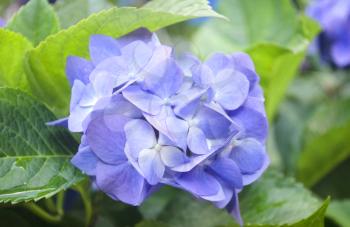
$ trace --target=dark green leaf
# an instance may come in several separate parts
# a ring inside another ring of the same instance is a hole
[[[350,143],[349,139],[350,135],[350,117],[348,113],[350,112],[350,100],[340,100],[333,102],[328,102],[318,108],[318,110],[310,120],[308,124],[306,134],[304,134],[305,144],[303,151],[302,151],[298,160],[297,174],[297,178],[309,186],[312,186],[342,161],[350,156],[350,151],[349,149]]]
[[[240,195],[240,202],[241,212],[246,226],[258,226],[263,227],[272,226],[319,227],[323,226],[324,213],[328,205],[328,199],[323,204],[306,189],[301,184],[297,183],[291,178],[287,178],[279,174],[269,170],[260,180],[245,189]],[[172,227],[176,227],[199,226],[204,227],[227,226],[235,226],[233,219],[229,214],[222,210],[218,209],[206,202],[193,199],[189,194],[182,192],[178,192],[175,196],[170,192],[167,201],[162,193],[159,195],[161,199],[153,199],[152,204],[155,208],[162,200],[162,204],[166,201],[166,206],[162,205],[162,210],[159,214],[149,217]],[[144,208],[140,207],[144,215]],[[146,206],[151,207],[151,203]],[[146,218],[148,214],[147,211],[145,216]],[[156,193],[155,197],[159,196]]]
[[[331,202],[327,212],[326,215],[329,217],[341,226],[345,227],[350,226],[350,200],[346,200],[342,201],[333,201]]]
[[[7,28],[11,30],[22,34],[26,37],[35,45],[36,45],[48,36],[55,33],[59,31],[59,24],[58,19],[53,9],[49,4],[47,0],[31,0],[14,16],[8,24]]]
[[[70,164],[70,159],[77,148],[77,144],[67,131],[62,129],[46,126],[45,123],[56,118],[46,107],[24,93],[14,89],[0,88],[0,122],[2,130],[0,132],[0,202],[6,202],[17,203],[23,201],[36,200],[49,197],[67,188],[83,179],[83,175]]]

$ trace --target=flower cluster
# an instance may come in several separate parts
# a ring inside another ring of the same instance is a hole
[[[345,67],[350,65],[350,0],[314,0],[306,10],[307,14],[316,20],[320,23],[322,28],[322,32],[319,36],[317,40],[317,44],[321,55],[325,60],[333,63],[339,67]]]
[[[138,205],[149,195],[163,185],[170,185],[188,191],[196,197],[210,201],[220,208],[226,208],[241,223],[237,194],[246,185],[256,180],[266,168],[269,162],[264,145],[267,133],[267,122],[264,107],[264,99],[253,64],[248,55],[240,52],[232,55],[214,54],[203,63],[190,54],[181,59],[175,58],[171,47],[160,44],[156,35],[144,29],[140,29],[118,39],[100,35],[91,36],[89,49],[91,61],[76,57],[68,57],[66,68],[67,76],[72,86],[72,91],[68,127],[70,131],[83,133],[79,150],[72,160],[72,164],[93,178],[98,188],[114,199],[133,205]]]

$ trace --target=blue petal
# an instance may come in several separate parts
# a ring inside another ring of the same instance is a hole
[[[153,46],[160,45],[160,43],[156,34],[151,32],[145,28],[140,28],[136,30],[135,30],[132,32],[128,33],[128,34],[117,39],[119,45],[123,47],[131,43],[132,42],[139,40],[149,44]]]
[[[146,183],[143,177],[134,169],[132,165],[127,162],[122,163],[118,165],[111,165],[99,162],[97,166],[96,182],[98,186],[101,190],[109,195],[113,198],[117,199],[125,203],[132,205],[140,205],[147,196],[150,190],[150,186]]]
[[[146,121],[142,120],[131,120],[126,124],[124,128],[125,132],[127,146],[128,148],[126,151],[130,157],[131,157],[136,160],[139,156],[139,153],[144,149],[149,149],[155,146],[157,142],[156,140],[156,136],[153,128]]]
[[[173,168],[184,164],[189,162],[190,161],[188,157],[179,149],[175,147],[171,146],[163,146],[160,151],[160,154],[162,162],[168,167]]]
[[[176,181],[181,187],[197,196],[211,196],[216,195],[221,189],[222,191],[221,186],[217,180],[211,175],[206,172],[205,172],[204,168],[199,167],[195,168],[189,172],[183,173],[178,177],[175,179]]]
[[[85,84],[89,83],[89,76],[93,69],[94,69],[94,65],[91,62],[79,57],[72,56],[68,56],[67,59],[66,66],[66,70],[67,78],[70,83],[71,87],[73,84],[74,80],[79,80]]]
[[[129,80],[131,76],[128,64],[122,57],[111,57],[98,64],[96,68],[92,71],[90,76],[90,80],[93,84],[96,90],[100,92],[102,95],[106,93],[110,94],[113,89],[122,85]]]
[[[171,141],[184,150],[186,150],[187,146],[187,142],[188,126],[187,122],[176,117],[169,106],[164,106],[161,111],[160,114],[153,116],[148,114],[144,114],[144,116],[150,124],[158,130],[163,134],[168,137]]]
[[[225,68],[231,67],[233,66],[232,61],[227,55],[220,53],[216,53],[212,55],[205,61],[205,64],[216,74],[220,71]]]
[[[267,136],[268,130],[268,124],[266,116],[262,114],[262,113],[250,108],[243,106],[237,110],[230,113],[230,115],[233,121],[240,127],[241,135],[244,138],[251,137],[256,139],[262,143],[264,143]]]
[[[54,121],[48,122],[45,124],[48,126],[58,126],[66,128],[68,128],[68,117],[60,119]]]
[[[249,89],[249,82],[245,76],[241,72],[226,69],[221,71],[216,75],[214,83],[213,82],[212,87],[215,93],[214,100],[216,101],[227,110],[232,110],[236,109],[244,103],[248,95]]]
[[[222,179],[231,187],[233,188],[240,189],[243,187],[242,174],[241,176],[240,170],[236,163],[232,160],[228,158],[219,158],[212,162],[209,167]]]
[[[190,127],[187,139],[187,142],[188,146],[192,153],[197,154],[208,154],[209,152],[209,150],[206,137],[202,130],[198,128],[193,126],[194,127]]]
[[[120,55],[120,46],[117,41],[113,38],[108,36],[102,35],[92,35],[90,38],[89,50],[90,56],[95,66],[96,65],[97,65],[104,60],[108,58]]]
[[[126,161],[126,157],[124,153],[125,140],[124,127],[129,119],[125,117],[118,115],[104,115],[103,112],[100,115],[91,120],[86,131],[86,135],[89,145],[95,154],[102,160],[107,163],[114,164]]]
[[[83,130],[83,122],[88,116],[92,110],[92,107],[84,107],[76,106],[71,112],[68,118],[68,129],[72,132],[82,132]]]
[[[252,174],[243,174],[243,185],[248,185],[252,183],[258,179],[260,178],[260,177],[265,171],[268,167],[270,163],[270,161],[269,157],[267,153],[265,153],[265,154],[262,167],[254,173]]]
[[[145,77],[144,84],[145,82],[145,87],[162,98],[168,98],[173,95],[179,90],[182,85],[183,81],[183,73],[179,66],[178,66],[174,60],[169,58],[170,59],[164,59],[162,64],[159,64],[151,69],[151,71],[149,71],[149,75]]]
[[[75,154],[71,160],[71,163],[78,168],[83,172],[88,175],[92,176],[96,175],[96,168],[98,160],[97,156],[93,153],[89,147],[84,147],[83,149],[79,148],[79,151]]]
[[[233,216],[240,226],[243,226],[243,221],[240,212],[238,196],[237,192],[234,192],[231,201],[229,203],[226,207],[226,210]]]
[[[264,145],[253,139],[246,139],[241,141],[237,141],[237,145],[235,146],[231,152],[231,157],[236,163],[240,169],[242,174],[252,174],[254,173],[263,167],[265,159],[266,154]]]
[[[232,133],[230,127],[231,126],[231,122],[226,118],[220,114],[207,107],[203,106],[202,106],[194,118],[194,122],[196,122],[197,127],[198,127],[203,131],[206,136],[207,139],[225,139],[231,135]]]
[[[160,113],[164,101],[157,96],[154,95],[143,90],[138,86],[137,85],[133,85],[126,88],[123,92],[123,96],[129,101],[136,106],[141,110],[149,114],[156,115]]]
[[[154,185],[158,183],[161,179],[162,178],[165,171],[165,167],[160,157],[159,151],[158,151],[154,149],[143,149],[139,154],[138,160],[139,166],[144,176],[149,184]]]
[[[204,88],[205,88],[211,85],[214,81],[214,74],[212,70],[207,65],[203,64],[201,65],[199,65],[192,67],[192,74],[193,80],[197,86]]]

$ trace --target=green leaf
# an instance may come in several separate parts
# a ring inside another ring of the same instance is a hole
[[[46,37],[59,31],[59,24],[58,19],[53,9],[49,4],[47,0],[31,0],[22,8],[18,12],[11,20],[6,27],[11,30],[22,34],[26,37],[35,45],[36,45],[46,38]]]
[[[319,227],[323,226],[324,214],[328,205],[329,199],[322,203],[300,184],[291,178],[287,178],[273,171],[268,171],[261,179],[244,189],[240,196],[240,206],[245,225],[250,227],[257,226],[263,227],[268,226]],[[206,202],[195,200],[188,194],[184,192],[178,192],[176,196],[170,195],[166,206],[163,206],[162,212],[157,215],[150,218],[160,221],[171,227],[176,227],[199,226],[203,227],[226,226],[235,226],[233,219],[229,214],[222,210],[218,209]],[[153,207],[159,204],[159,200],[153,199]],[[142,214],[147,218],[148,212],[145,213],[141,207]],[[158,197],[157,193],[154,197]],[[152,207],[149,203],[148,207]]]
[[[4,29],[0,29],[0,82],[0,86],[5,86],[24,89],[25,90],[29,89],[28,84],[24,70],[24,59],[25,55],[32,47],[31,43],[27,39],[21,35]]]
[[[147,7],[138,9],[134,8],[114,8],[95,14],[73,26],[55,35],[51,36],[30,52],[28,56],[27,66],[27,70],[32,90],[34,94],[50,106],[55,113],[62,115],[66,115],[69,99],[70,89],[65,76],[65,64],[67,56],[72,55],[88,57],[88,47],[89,37],[93,34],[104,34],[116,37],[121,36],[141,27],[145,27],[153,31],[178,22],[197,17],[204,16],[219,16],[209,8],[206,0],[182,0],[180,1],[158,1],[150,3]]]
[[[108,0],[100,0],[96,1],[90,0],[61,0],[59,1],[58,1],[54,4],[54,8],[59,18],[62,28],[67,28],[72,25],[76,23],[80,20],[87,17],[93,13],[95,13],[102,10],[107,9],[113,6]]]
[[[344,200],[342,201],[333,201],[331,202],[326,214],[326,215],[337,223],[341,226],[346,227],[346,226],[350,226],[350,200]]]
[[[0,122],[2,130],[0,132],[0,202],[8,202],[15,203],[32,200],[36,201],[40,199],[49,197],[63,190],[80,181],[84,178],[82,174],[69,163],[74,151],[77,149],[77,144],[73,138],[67,131],[60,128],[46,126],[45,122],[51,121],[57,118],[44,106],[29,96],[18,90],[6,88],[0,88]]]
[[[168,225],[164,224],[164,223],[152,220],[145,220],[147,221],[143,221],[137,224],[136,227],[168,227]]]
[[[266,97],[266,105],[268,117],[272,120],[279,104],[282,100],[288,86],[293,79],[303,58],[308,45],[316,34],[319,32],[319,27],[316,22],[303,15],[299,15],[293,6],[290,0],[247,0],[243,1],[239,0],[222,0],[219,4],[218,12],[229,18],[230,22],[213,20],[200,28],[193,38],[193,49],[198,51],[202,56],[206,56],[213,52],[219,51],[225,53],[231,53],[235,51],[247,51],[252,57],[257,69],[257,71],[262,78],[262,82]]]
[[[275,172],[269,171],[258,182],[251,185],[248,189],[244,191],[240,198],[243,217],[246,223],[251,225],[276,226],[286,225],[287,226],[311,226],[315,227],[323,225],[300,225],[300,223],[313,222],[313,219],[319,219],[323,220],[323,215],[328,204],[328,200],[323,204],[301,185],[291,178],[287,178]],[[313,216],[317,213],[317,217]]]
[[[279,105],[282,100],[289,85],[294,78],[295,74],[298,69],[299,65],[304,57],[304,52],[299,53],[295,53],[285,48],[280,47],[272,44],[261,44],[246,50],[252,58],[256,66],[257,71],[261,77],[261,83],[264,89],[264,94],[266,98],[266,111],[268,116],[270,120],[272,120]]]
[[[297,178],[308,186],[312,186],[336,166],[341,162],[350,156],[350,151],[349,149],[350,143],[349,139],[350,135],[350,117],[348,113],[350,112],[350,100],[340,100],[333,102],[327,102],[320,106],[309,122],[304,137],[306,142],[298,160],[297,167]]]

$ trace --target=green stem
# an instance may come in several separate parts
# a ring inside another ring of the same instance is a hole
[[[53,215],[49,213],[43,209],[39,206],[33,203],[26,203],[22,205],[29,210],[34,214],[50,223],[59,223],[62,219],[62,215],[58,214],[57,215]]]
[[[76,191],[78,191],[79,192],[83,202],[85,210],[85,225],[88,227],[90,224],[92,217],[92,207],[91,200],[89,194],[89,190],[85,190],[83,186],[80,184],[79,184],[75,186]]]
[[[58,214],[63,216],[64,212],[63,206],[64,204],[64,195],[65,197],[64,191],[62,191],[57,194],[56,209]]]
[[[55,203],[54,202],[52,198],[52,197],[49,198],[44,200],[45,202],[45,204],[47,208],[50,212],[55,213],[56,211]]]

